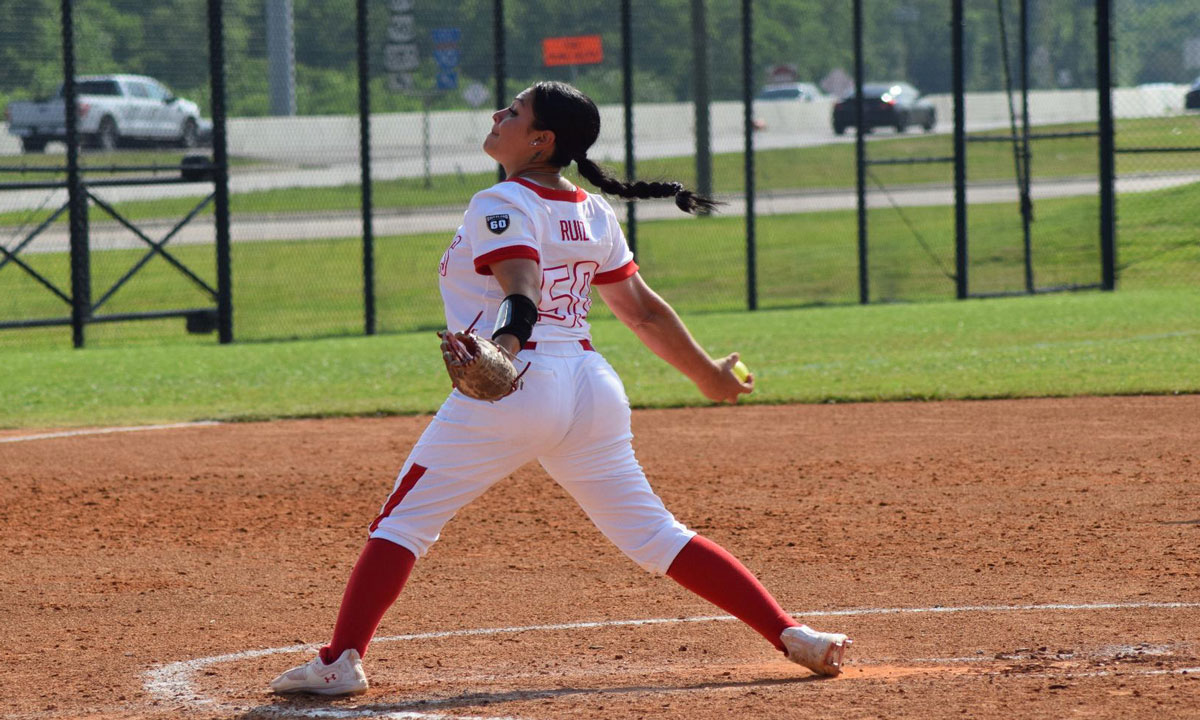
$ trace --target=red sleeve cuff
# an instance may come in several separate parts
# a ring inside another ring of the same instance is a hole
[[[592,284],[609,284],[622,281],[634,275],[639,269],[635,261],[631,260],[625,265],[612,271],[600,273],[593,278]]]
[[[493,275],[490,264],[496,262],[509,259],[520,258],[531,259],[538,263],[541,259],[536,248],[524,245],[514,245],[491,251],[474,259],[475,270],[480,275]]]

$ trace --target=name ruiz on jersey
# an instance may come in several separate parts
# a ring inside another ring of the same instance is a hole
[[[565,242],[589,242],[593,240],[587,236],[587,229],[585,223],[579,220],[560,220],[560,224],[561,240]]]

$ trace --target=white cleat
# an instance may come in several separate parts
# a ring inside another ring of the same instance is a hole
[[[818,632],[805,625],[800,625],[785,629],[779,637],[787,649],[787,658],[821,675],[836,676],[841,673],[845,649],[853,643],[845,634]]]
[[[358,652],[354,649],[346,649],[333,664],[324,664],[319,655],[309,662],[291,669],[281,674],[270,682],[271,689],[276,693],[311,693],[323,695],[338,695],[359,694],[365,692],[369,686]]]

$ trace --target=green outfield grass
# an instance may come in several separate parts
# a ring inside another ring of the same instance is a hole
[[[687,318],[696,337],[714,355],[740,349],[757,379],[758,389],[748,402],[778,403],[1200,392],[1200,292],[1193,290],[1132,290],[1115,293],[1086,293],[976,301],[702,314]],[[432,332],[380,336],[224,346],[168,345],[103,349],[6,352],[0,382],[0,427],[41,427],[393,413],[421,413],[435,410],[448,388]],[[611,319],[596,322],[595,341],[625,379],[632,402],[638,407],[706,404],[689,383],[642,347],[630,332]]]
[[[761,194],[854,187],[854,144],[843,143],[811,147],[757,151],[756,156],[756,187]],[[373,202],[378,209],[405,209],[439,207],[464,207],[474,192],[495,182],[495,171],[433,176],[428,186],[422,178],[377,181],[373,186]],[[294,188],[235,194],[230,201],[234,214],[259,214],[354,211],[360,207],[361,195],[358,184],[326,188]],[[1097,138],[1071,138],[1034,141],[1031,166],[1034,180],[1067,177],[1095,177],[1099,171]],[[1123,121],[1119,124],[1118,147],[1200,145],[1200,115]],[[876,159],[950,156],[953,152],[950,135],[916,135],[894,136],[883,133],[872,136],[867,154]],[[1014,177],[1012,147],[1006,143],[970,143],[967,161],[969,181],[1008,181]],[[1117,171],[1122,175],[1150,172],[1200,172],[1200,161],[1194,153],[1119,155]],[[888,186],[952,182],[951,163],[872,167],[873,180]],[[118,209],[131,220],[182,216],[195,206],[199,197],[122,202]],[[713,161],[714,193],[733,196],[744,192],[744,162],[742,153],[715,154]],[[639,160],[637,168],[639,177],[676,179],[691,185],[695,183],[695,160],[689,157]],[[51,210],[0,212],[0,226],[34,225],[49,214]],[[121,163],[145,162],[178,163],[179,153],[156,156],[120,156]],[[1094,131],[1095,126],[1074,124],[1037,127],[1035,132]],[[117,162],[113,157],[98,156],[89,160],[97,167]],[[623,176],[623,163],[614,163],[610,167]],[[28,162],[48,164],[51,159],[37,158]],[[1002,129],[976,135],[1005,134]]]

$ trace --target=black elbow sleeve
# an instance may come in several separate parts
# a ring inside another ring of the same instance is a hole
[[[524,294],[510,294],[504,299],[499,308],[492,340],[502,334],[510,334],[516,336],[523,346],[531,335],[533,327],[538,319],[538,310],[536,304]]]

